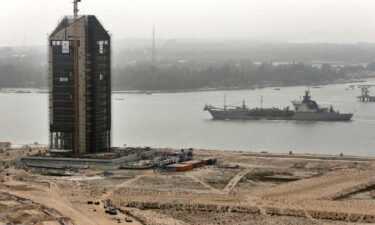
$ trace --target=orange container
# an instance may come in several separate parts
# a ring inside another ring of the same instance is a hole
[[[0,147],[11,147],[11,142],[0,142]]]
[[[182,172],[187,171],[193,169],[193,165],[191,164],[174,164],[167,167],[171,168],[173,171],[178,172]]]
[[[203,162],[200,160],[192,160],[188,161],[182,162],[182,164],[192,164],[194,168],[195,167],[198,167],[203,165]]]

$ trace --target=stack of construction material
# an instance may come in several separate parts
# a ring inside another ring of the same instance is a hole
[[[203,159],[202,161],[202,165],[208,165],[208,159]]]
[[[0,149],[1,151],[6,150],[11,148],[11,142],[0,142]]]
[[[217,158],[210,158],[208,159],[207,160],[207,164],[210,165],[215,164],[217,162]]]
[[[207,164],[203,162],[205,161],[199,160],[192,160],[188,161],[182,162],[182,164],[190,164],[194,167],[192,168],[196,168],[199,167],[205,164]]]
[[[11,142],[0,142],[0,147],[5,147],[10,148],[11,146]]]
[[[172,164],[174,165],[169,165],[168,168],[173,171],[178,172],[182,172],[187,171],[193,169],[193,165],[191,164]]]
[[[168,167],[171,171],[180,172],[191,170],[191,169],[199,167],[206,165],[211,165],[216,163],[216,159],[212,158],[208,159],[200,160],[191,160],[179,163],[180,164],[173,164],[168,166]]]

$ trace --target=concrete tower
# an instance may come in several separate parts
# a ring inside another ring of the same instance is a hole
[[[104,151],[110,148],[111,142],[111,39],[109,34],[100,23],[95,16],[89,15],[84,16],[68,17],[63,18],[56,28],[49,37],[49,69],[48,73],[49,87],[49,111],[50,133],[50,148],[61,150],[73,150],[76,154],[80,154]]]

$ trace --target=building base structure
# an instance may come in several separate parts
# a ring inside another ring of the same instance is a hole
[[[147,158],[153,158],[156,150],[155,149],[145,148],[147,149],[138,150],[131,152],[128,154],[116,154],[109,157],[106,155],[102,155],[96,154],[88,155],[84,158],[76,158],[60,156],[51,156],[48,152],[40,155],[22,157],[21,160],[26,166],[33,168],[56,169],[58,170],[71,169],[69,168],[78,169],[99,168],[105,170],[116,170],[126,166],[136,161]]]

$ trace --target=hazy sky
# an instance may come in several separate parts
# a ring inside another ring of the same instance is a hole
[[[112,34],[114,39],[151,37],[152,24],[156,25],[158,38],[210,38],[229,39],[236,38],[247,39],[308,42],[375,42],[375,0],[82,0],[80,14],[95,14]],[[47,34],[52,31],[61,17],[67,14],[72,14],[72,0],[2,0],[0,4],[0,25],[1,29],[0,46],[9,45],[21,45],[44,44],[47,38]]]

